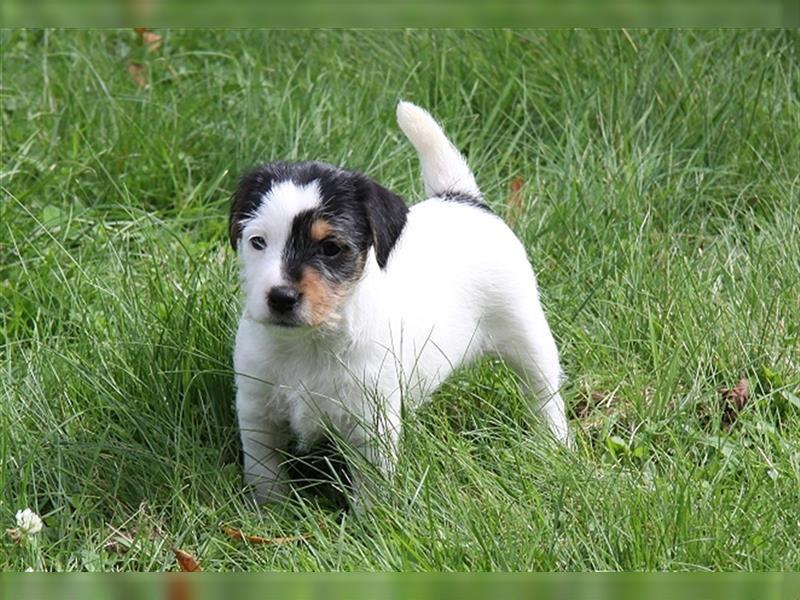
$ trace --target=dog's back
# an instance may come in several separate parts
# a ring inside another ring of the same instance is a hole
[[[524,247],[503,220],[494,214],[484,200],[474,176],[465,159],[450,141],[440,126],[427,111],[408,102],[400,102],[397,108],[398,123],[418,152],[427,200],[411,207],[405,230],[399,240],[395,261],[390,272],[401,280],[415,280],[421,292],[421,304],[439,301],[443,305],[456,307],[482,320],[500,313],[503,304],[522,302],[529,305],[538,301],[535,279]],[[460,314],[463,321],[468,315]]]
[[[522,244],[502,219],[492,214],[466,161],[430,114],[409,102],[400,102],[397,108],[398,123],[418,152],[426,192],[431,198],[411,208],[406,228],[398,243],[396,258],[388,273],[397,289],[391,298],[402,298],[406,305],[396,311],[409,315],[421,339],[428,335],[427,341],[454,367],[486,352],[501,355],[520,374],[538,400],[538,407],[559,439],[569,440],[563,405],[558,391],[560,375],[558,352],[540,303],[536,279]],[[417,294],[402,294],[400,287],[412,283],[419,290]]]

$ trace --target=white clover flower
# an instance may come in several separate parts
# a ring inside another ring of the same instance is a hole
[[[23,510],[17,511],[16,516],[17,528],[20,534],[29,537],[34,536],[42,530],[43,524],[42,520],[39,515],[34,512],[29,508]]]

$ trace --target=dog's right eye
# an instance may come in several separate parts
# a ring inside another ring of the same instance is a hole
[[[266,242],[264,238],[260,236],[253,236],[248,239],[251,247],[258,251],[264,250],[266,247]]]

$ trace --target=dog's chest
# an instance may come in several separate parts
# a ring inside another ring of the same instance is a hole
[[[343,362],[342,357],[331,352],[297,351],[285,351],[273,355],[270,365],[270,378],[273,383],[270,400],[276,411],[283,415],[300,446],[310,445],[317,441],[328,428],[345,432],[366,415],[369,409],[366,405],[369,374],[362,361],[353,359]]]

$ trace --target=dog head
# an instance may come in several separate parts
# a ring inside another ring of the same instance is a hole
[[[363,274],[368,260],[375,260],[381,269],[386,268],[389,256],[405,224],[408,209],[403,199],[361,174],[347,171],[319,162],[288,163],[279,162],[262,165],[243,176],[232,200],[229,227],[231,245],[241,256],[242,278],[246,296],[246,310],[250,317],[262,323],[288,327],[312,327],[335,324],[339,316],[339,310]]]

